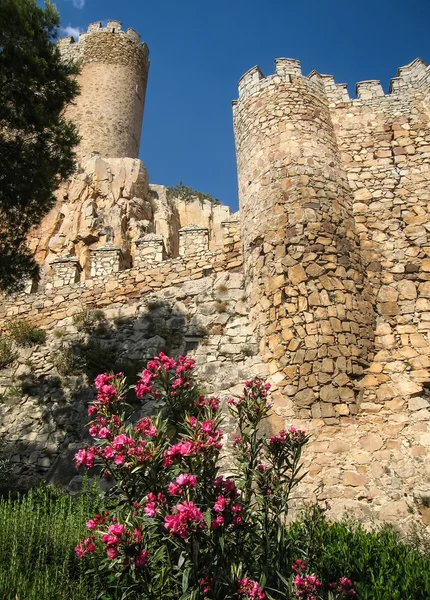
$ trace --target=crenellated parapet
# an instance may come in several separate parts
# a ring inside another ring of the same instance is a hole
[[[115,34],[121,38],[132,41],[137,46],[141,53],[143,59],[149,59],[149,50],[145,42],[142,42],[140,34],[134,28],[128,28],[126,31],[122,30],[122,22],[115,20],[108,20],[107,24],[104,28],[101,22],[96,22],[89,24],[86,32],[81,32],[76,42],[73,36],[67,36],[60,38],[57,43],[63,56],[75,59],[84,58],[85,42],[91,34]]]
[[[365,102],[374,102],[382,99],[395,101],[407,99],[415,92],[426,91],[430,86],[430,67],[425,62],[418,58],[408,65],[399,68],[396,77],[390,80],[390,94],[385,94],[380,81],[376,80],[361,81],[356,84],[356,98],[350,98],[347,88],[347,84],[336,83],[332,75],[321,74],[313,70],[307,77],[301,73],[300,60],[285,58],[275,59],[275,71],[273,75],[265,76],[258,66],[253,67],[242,76],[238,83],[239,101],[243,100],[264,90],[280,83],[292,83],[294,79],[299,77],[308,82],[315,92],[322,94],[330,104]]]

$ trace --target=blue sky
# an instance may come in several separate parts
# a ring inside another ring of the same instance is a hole
[[[266,75],[273,73],[273,60],[278,57],[300,58],[304,75],[314,70],[334,75],[337,82],[348,83],[351,96],[355,94],[355,83],[360,80],[380,79],[386,90],[398,67],[408,63],[418,56],[430,63],[430,0],[269,0],[199,0],[56,0],[63,26],[85,29],[89,22],[116,19],[136,29],[149,46],[151,60],[140,154],[148,170],[151,182],[174,186],[181,179],[184,184],[213,195],[236,210],[238,205],[236,171],[231,111],[231,101],[237,97],[237,81],[248,69],[257,64]]]

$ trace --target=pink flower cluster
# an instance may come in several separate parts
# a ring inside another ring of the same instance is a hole
[[[266,400],[268,391],[271,386],[267,383],[257,377],[253,379],[246,381],[243,395],[238,398],[230,398],[227,403],[232,407],[238,409],[246,408],[249,412],[248,414],[254,414],[254,417],[263,413],[272,407],[272,403]]]
[[[193,443],[188,440],[184,439],[182,441],[176,444],[171,446],[164,452],[163,465],[165,467],[171,466],[175,460],[180,460],[184,456],[196,456],[196,451]]]
[[[157,374],[145,369],[142,373],[141,377],[137,384],[136,383],[135,389],[136,397],[139,399],[152,392],[152,382],[157,376]]]
[[[187,388],[191,386],[187,376],[187,372],[193,369],[195,365],[195,360],[182,356],[178,357],[178,362],[161,352],[157,357],[147,363],[147,368],[143,371],[140,379],[135,387],[135,391],[137,398],[142,398],[146,395],[153,393],[153,382],[159,375],[160,370],[167,372],[174,372],[175,378],[171,384],[174,391],[170,395],[176,395],[175,390],[182,387]]]
[[[342,597],[357,597],[357,592],[352,588],[353,584],[351,580],[345,577],[341,577],[338,582],[336,582],[329,584],[329,588],[336,593]]]
[[[261,588],[257,582],[251,579],[247,578],[237,579],[238,587],[238,592],[239,598],[245,600],[249,600],[254,599],[263,600],[266,596]]]
[[[194,436],[192,440],[188,440],[184,438],[178,443],[173,445],[164,452],[164,456],[163,463],[164,467],[169,467],[175,462],[179,462],[183,456],[197,456],[200,452],[217,451],[223,446],[220,441],[222,437],[222,431],[217,429],[215,421],[210,420],[199,423],[195,417],[189,417],[188,421],[194,430],[193,432]]]
[[[138,553],[138,554],[135,559],[135,565],[137,568],[141,568],[145,567],[149,560],[149,553],[147,550],[143,550]]]
[[[295,593],[295,597],[304,599],[309,600],[318,600],[318,591],[321,587],[321,583],[315,575],[304,575],[302,576],[298,574],[294,579],[293,585],[296,589]]]
[[[122,378],[124,374],[120,373],[114,375],[110,375],[107,373],[98,375],[95,379],[94,382],[97,392],[97,398],[96,403],[100,405],[108,405],[118,399],[118,392],[116,388],[112,383],[112,382]]]
[[[293,427],[290,427],[288,431],[283,430],[279,432],[279,434],[270,438],[269,443],[272,446],[281,446],[286,443],[291,441],[295,443],[302,443],[305,438],[305,432],[301,430],[297,430]]]
[[[83,558],[85,555],[93,553],[95,550],[95,546],[94,542],[95,540],[95,536],[90,536],[89,538],[81,540],[79,544],[75,547],[75,551],[77,555],[79,558]]]
[[[197,533],[203,530],[205,527],[204,515],[200,510],[193,502],[184,502],[173,507],[171,515],[167,515],[164,520],[165,528],[169,531],[171,535],[176,535],[184,539],[193,533]]]
[[[86,525],[89,530],[95,530],[97,529],[99,525],[103,525],[105,523],[107,516],[108,518],[108,513],[106,510],[103,515],[97,514],[91,519],[87,521]]]
[[[322,584],[315,575],[306,575],[307,565],[303,560],[299,559],[292,565],[292,570],[298,574],[294,577],[293,585],[295,589],[296,587],[294,596],[297,598],[301,598],[305,600],[318,600],[318,592],[322,585]]]
[[[208,577],[200,580],[200,585],[202,586],[204,595],[205,594],[207,594],[211,591],[212,585],[213,587],[214,578],[210,577]]]
[[[76,468],[81,468],[79,467],[84,466],[88,469],[92,469],[94,466],[95,458],[97,454],[97,447],[89,447],[91,448],[82,449],[78,451],[75,455],[76,464]]]
[[[134,432],[141,435],[146,437],[153,438],[157,435],[158,431],[155,426],[152,418],[145,417],[138,422],[134,428]]]
[[[236,487],[233,481],[229,479],[224,479],[221,475],[214,480],[214,487],[220,491],[217,497],[216,501],[213,506],[213,511],[215,512],[215,516],[211,521],[211,529],[213,530],[231,523],[233,527],[242,524],[242,518],[241,516],[242,506],[236,501],[238,494]]]
[[[199,408],[209,407],[214,414],[218,412],[220,404],[220,399],[216,397],[213,397],[205,398],[205,396],[200,396],[198,400],[196,402],[196,406]]]
[[[168,489],[169,494],[173,496],[176,495],[183,495],[185,490],[188,488],[196,488],[197,482],[197,477],[193,475],[187,474],[180,474],[176,479],[176,483],[173,482],[169,484]]]
[[[159,513],[161,509],[166,503],[166,498],[164,494],[160,493],[156,495],[152,492],[147,495],[146,499],[146,503],[144,509],[145,514],[150,517],[154,517],[158,513]]]

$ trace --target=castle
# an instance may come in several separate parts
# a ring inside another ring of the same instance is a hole
[[[113,328],[111,340],[124,356],[143,357],[162,349],[192,353],[210,390],[225,397],[238,391],[244,379],[256,374],[270,379],[274,402],[273,430],[292,423],[309,431],[312,437],[305,458],[308,474],[300,486],[303,498],[329,499],[337,516],[346,510],[362,518],[406,524],[415,518],[430,526],[430,510],[422,500],[430,495],[430,229],[430,69],[420,58],[399,69],[386,96],[378,80],[357,83],[357,98],[350,99],[346,86],[316,72],[303,77],[298,60],[276,59],[274,75],[266,77],[255,66],[239,80],[239,98],[233,105],[239,188],[240,212],[233,215],[227,207],[191,197],[185,198],[160,185],[150,185],[145,168],[137,158],[149,64],[147,47],[133,29],[122,31],[120,22],[110,20],[105,28],[95,22],[76,42],[70,37],[59,41],[63,56],[81,60],[81,94],[67,111],[82,132],[77,173],[58,188],[58,203],[28,240],[41,266],[40,282],[29,282],[25,292],[2,300],[0,319],[25,318],[49,330],[48,344],[20,357],[17,366],[0,375],[0,384],[5,390],[13,377],[33,370],[42,386],[57,368],[54,358],[78,334],[74,314],[100,308]],[[19,469],[66,483],[62,474],[83,430],[86,412],[66,395],[49,394],[47,419],[31,394],[0,405],[1,431],[16,441],[11,457]],[[72,435],[65,420],[77,423]],[[60,410],[68,419],[51,417]]]

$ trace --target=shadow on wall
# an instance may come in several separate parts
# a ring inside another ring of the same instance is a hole
[[[190,343],[186,341],[187,322],[185,317],[177,308],[160,299],[148,300],[137,317],[122,317],[108,322],[101,310],[87,310],[73,316],[75,334],[56,328],[45,356],[46,369],[34,368],[17,376],[10,395],[6,395],[0,408],[3,422],[3,431],[0,435],[0,495],[27,489],[42,479],[57,485],[68,486],[71,492],[78,490],[82,479],[74,468],[74,455],[84,442],[90,442],[86,425],[88,421],[87,410],[89,402],[95,398],[94,379],[98,374],[105,372],[124,372],[130,385],[134,383],[147,362],[161,351],[174,357],[191,350]],[[193,349],[206,334],[195,332],[191,342]],[[132,392],[128,400],[132,402],[134,397]]]

